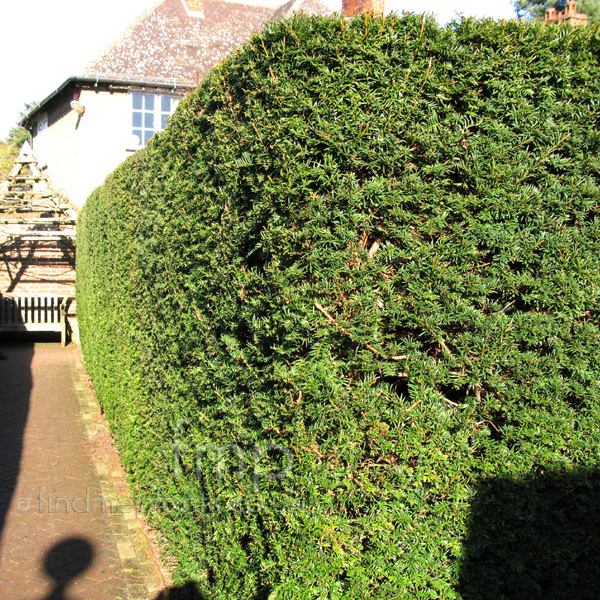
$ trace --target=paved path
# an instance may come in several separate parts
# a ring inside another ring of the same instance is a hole
[[[160,577],[134,509],[115,499],[114,476],[123,477],[112,461],[103,461],[104,450],[93,442],[102,420],[86,380],[77,345],[62,349],[59,344],[18,342],[0,344],[0,351],[9,357],[0,362],[0,599],[55,600],[151,600],[160,588]]]

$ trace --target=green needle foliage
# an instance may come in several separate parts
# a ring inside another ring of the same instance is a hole
[[[476,597],[477,582],[497,581],[498,555],[510,561],[510,543],[469,571],[477,580],[460,583],[469,552],[483,553],[487,537],[472,530],[478,521],[530,523],[528,497],[559,487],[535,483],[549,472],[556,478],[589,477],[571,488],[576,498],[597,488],[599,395],[600,193],[600,39],[599,30],[466,20],[443,29],[417,16],[343,19],[296,17],[270,26],[214,70],[196,91],[183,100],[166,130],[119,168],[91,196],[80,218],[78,238],[78,309],[86,362],[144,511],[164,535],[169,552],[177,557],[177,579],[194,581],[202,597],[217,600],[291,600]],[[517,481],[516,518],[493,521],[494,486],[474,505],[481,481]],[[600,597],[596,576],[588,595],[555,596],[541,584],[528,586],[528,598]],[[569,544],[569,564],[576,564],[585,544]],[[525,536],[518,560],[540,545]]]
[[[21,148],[24,142],[29,140],[29,132],[26,130],[19,127],[13,127],[4,141],[0,141],[0,182],[2,182],[10,173],[19,154]]]
[[[10,144],[0,141],[0,182],[2,182],[10,173],[14,165],[14,163],[19,153],[19,149]]]

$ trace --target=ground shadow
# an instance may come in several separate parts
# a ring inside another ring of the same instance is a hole
[[[64,539],[54,545],[47,553],[44,560],[44,572],[54,583],[51,592],[43,600],[65,600],[69,597],[67,591],[69,586],[88,569],[92,562],[94,555],[93,545],[86,538],[73,537]]]
[[[0,449],[0,546],[2,542],[2,535],[8,512],[17,483],[22,458],[24,434],[29,412],[32,383],[31,365],[34,349],[34,340],[24,339],[14,334],[0,334],[0,352],[7,358],[0,360],[0,438],[1,442]]]
[[[171,587],[160,592],[153,600],[206,600],[206,597],[198,591],[196,585],[190,582],[182,586]]]
[[[480,483],[470,515],[470,530],[465,545],[465,557],[461,571],[459,591],[464,600],[480,600],[484,598],[499,600],[597,600],[600,596],[600,471],[583,471],[575,473],[543,473],[523,480],[493,479]]]
[[[207,597],[197,589],[197,585],[192,582],[189,582],[183,585],[167,588],[160,592],[153,600],[207,600]],[[257,595],[254,600],[266,600],[268,597],[268,592],[265,590]],[[236,600],[232,598],[231,600]]]

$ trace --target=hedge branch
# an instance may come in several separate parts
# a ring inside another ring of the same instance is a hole
[[[545,158],[555,150],[571,136],[571,133],[568,133],[558,142],[544,153],[536,163],[532,167],[528,169],[526,173],[520,177],[517,181],[517,183],[521,183],[525,178],[541,164]]]
[[[315,300],[315,307],[326,317],[328,321],[353,341],[356,342],[351,332],[337,322],[335,318],[319,303]],[[368,343],[361,344],[381,358],[388,360],[396,360],[394,361],[406,360],[409,356],[404,355],[389,357]],[[406,377],[409,375],[405,372],[398,374],[399,377]]]

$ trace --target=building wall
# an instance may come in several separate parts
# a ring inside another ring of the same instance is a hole
[[[56,100],[46,113],[40,113],[37,123],[46,118],[48,126],[44,131],[38,133],[35,126],[33,133],[33,151],[40,165],[47,165],[46,173],[54,185],[63,190],[71,202],[76,206],[81,207],[91,192],[131,153],[131,107],[127,91],[92,90],[81,90],[79,103],[85,107],[85,112],[81,115],[70,108],[72,94],[68,93]]]
[[[75,297],[75,248],[71,243],[54,241],[21,241],[16,239],[11,242],[2,245],[0,252],[0,293],[10,293],[24,295],[56,295],[64,297]]]

